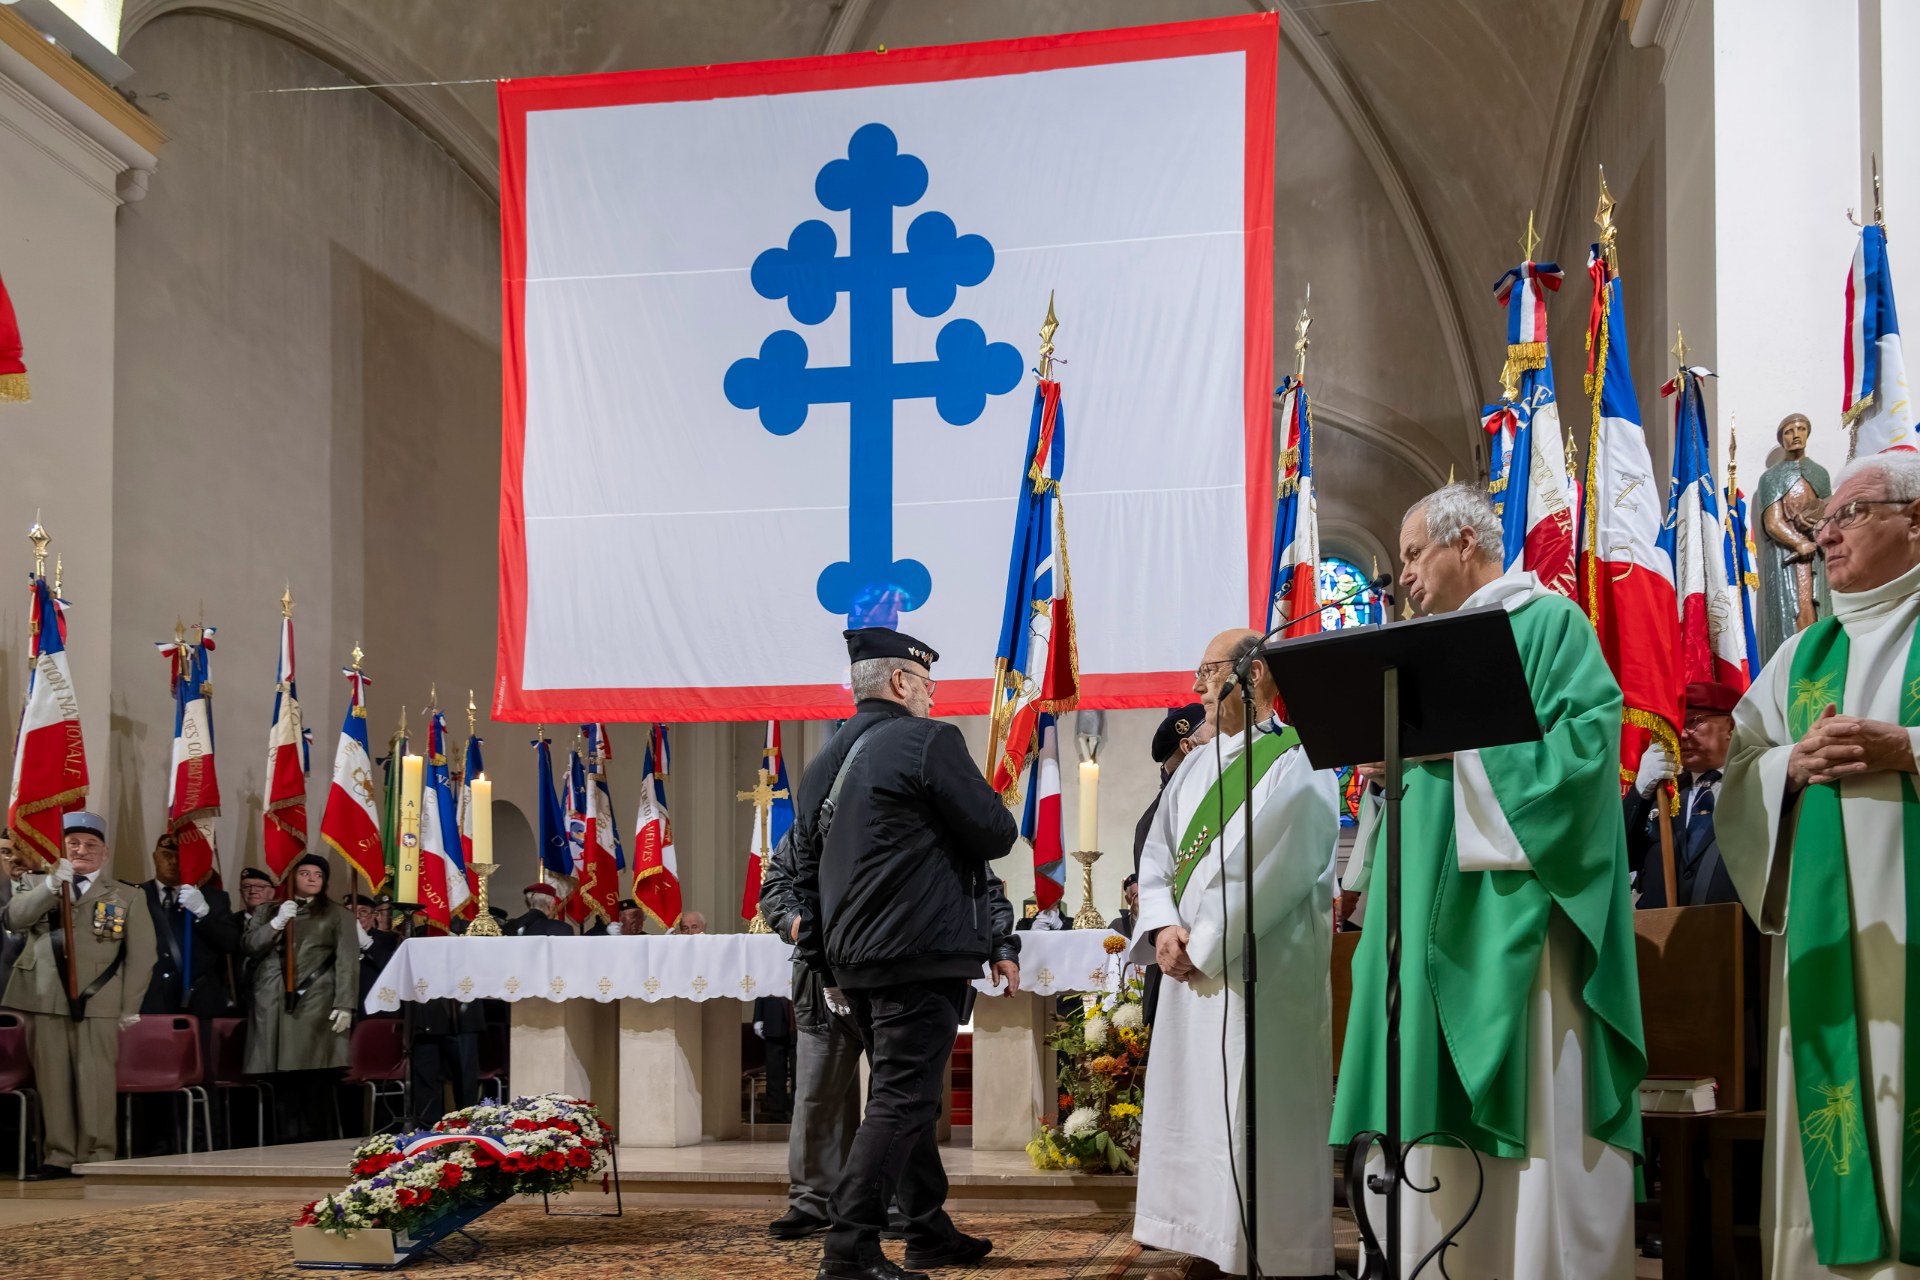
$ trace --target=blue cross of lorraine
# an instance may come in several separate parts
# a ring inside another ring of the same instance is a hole
[[[895,134],[883,124],[868,123],[852,134],[846,158],[829,161],[817,174],[814,193],[823,208],[849,213],[850,251],[838,256],[836,231],[823,220],[805,220],[792,230],[786,248],[769,248],[755,258],[750,279],[757,294],[785,302],[795,321],[816,326],[832,316],[840,293],[848,296],[850,359],[843,367],[809,367],[807,343],[794,330],[777,330],[762,342],[759,355],[734,361],[724,377],[724,395],[737,409],[757,409],[764,429],[783,437],[801,428],[812,405],[849,405],[849,559],[826,566],[817,579],[816,596],[828,612],[847,616],[850,625],[892,625],[899,613],[922,606],[931,594],[931,575],[921,562],[893,557],[893,406],[900,400],[932,398],[943,421],[958,426],[976,421],[989,395],[1009,392],[1021,381],[1022,358],[1010,343],[988,343],[980,324],[960,318],[944,324],[935,341],[936,360],[897,362],[894,355],[894,290],[904,289],[909,309],[926,319],[942,315],[954,305],[959,287],[981,284],[994,268],[994,247],[979,234],[960,235],[946,213],[923,212],[907,227],[904,253],[894,249],[894,211],[920,201],[928,186],[928,168],[918,157],[900,152]]]

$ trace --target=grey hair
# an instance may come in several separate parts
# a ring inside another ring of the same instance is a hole
[[[877,657],[854,662],[851,667],[851,688],[855,700],[890,697],[890,675],[897,670],[911,670],[910,660],[897,657]]]
[[[1899,452],[1876,454],[1854,460],[1843,467],[1833,481],[1836,489],[1853,477],[1872,474],[1878,474],[1886,488],[1886,501],[1907,502],[1920,501],[1920,454]]]
[[[1462,531],[1470,527],[1475,532],[1481,558],[1497,565],[1505,562],[1501,521],[1488,496],[1478,488],[1462,483],[1450,483],[1423,498],[1411,506],[1403,518],[1403,523],[1417,512],[1423,514],[1426,533],[1431,543],[1454,547],[1460,542]]]

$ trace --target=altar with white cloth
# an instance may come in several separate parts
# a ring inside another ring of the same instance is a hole
[[[404,940],[366,1000],[367,1013],[397,1011],[405,1001],[498,999],[510,1004],[510,1072],[516,1093],[560,1092],[594,1099],[619,1129],[623,1146],[682,1146],[741,1134],[741,1010],[736,1002],[791,994],[791,944],[772,935],[706,934],[693,936],[589,937],[423,937]],[[1115,989],[1122,969],[1107,952],[1105,931],[1022,932],[1021,992],[1013,998],[992,998],[998,989],[983,977],[974,1016],[973,1145],[990,1150],[1020,1150],[1053,1096],[1053,1056],[1044,1043],[1053,999],[1063,993]]]

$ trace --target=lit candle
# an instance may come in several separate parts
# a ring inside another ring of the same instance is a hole
[[[401,787],[400,833],[398,855],[398,893],[401,903],[416,904],[419,897],[419,840],[423,783],[423,759],[420,755],[408,754],[402,758]]]
[[[482,775],[471,783],[472,854],[476,864],[487,864],[493,862],[493,838],[491,814],[491,781]]]
[[[1085,851],[1098,849],[1097,814],[1098,766],[1096,761],[1088,760],[1080,763],[1079,802],[1079,849]]]

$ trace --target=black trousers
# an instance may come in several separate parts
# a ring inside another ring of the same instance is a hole
[[[790,1115],[793,1106],[794,1040],[768,1039],[764,1042],[767,1097],[767,1110],[771,1115],[780,1116]]]
[[[889,1192],[894,1192],[909,1223],[909,1243],[935,1244],[950,1237],[954,1229],[943,1208],[948,1188],[934,1134],[945,1067],[954,1043],[967,984],[965,978],[941,979],[845,992],[871,1065],[866,1108],[843,1173],[828,1202],[833,1226],[826,1239],[824,1257],[840,1261],[865,1261],[880,1256],[880,1235],[887,1225]]]
[[[429,1126],[446,1115],[442,1083],[451,1080],[456,1108],[466,1108],[478,1102],[478,1037],[475,1032],[449,1035],[417,1035],[412,1043],[410,1058],[413,1120],[420,1126]]]

